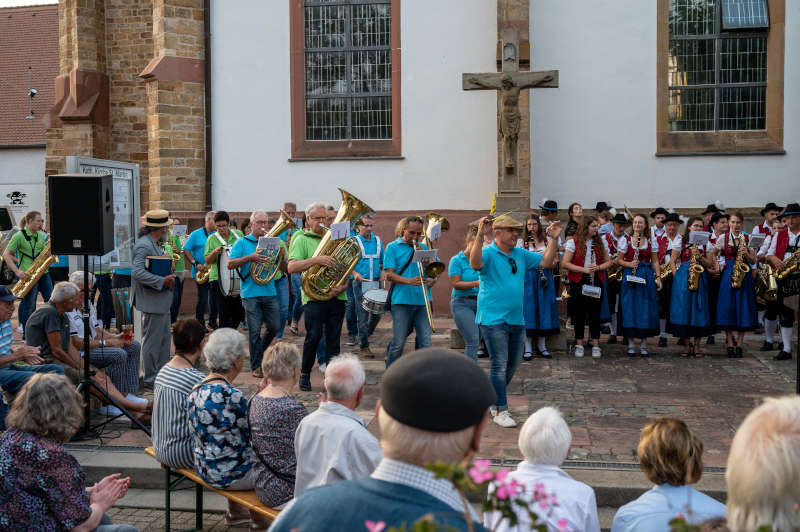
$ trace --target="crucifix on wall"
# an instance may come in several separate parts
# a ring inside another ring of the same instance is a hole
[[[498,130],[501,140],[500,195],[523,195],[520,185],[520,171],[518,147],[522,118],[519,103],[521,90],[535,88],[558,88],[558,71],[519,71],[519,39],[517,30],[502,30],[502,71],[489,73],[462,73],[462,90],[498,90],[500,103],[499,124]],[[523,194],[528,197],[528,190]]]

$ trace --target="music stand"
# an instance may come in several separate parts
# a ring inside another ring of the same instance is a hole
[[[149,436],[153,436],[151,432],[140,420],[135,417],[124,407],[115,400],[109,396],[107,392],[90,378],[95,374],[90,368],[91,363],[90,348],[90,323],[89,300],[89,255],[83,254],[84,287],[83,308],[82,312],[84,335],[83,340],[84,362],[84,369],[82,378],[77,388],[78,392],[84,395],[84,426],[73,439],[77,440],[98,438],[99,434],[97,430],[112,421],[123,415],[127,417]],[[122,414],[109,418],[95,426],[91,426],[90,393],[92,388],[101,395],[108,403],[120,410]]]

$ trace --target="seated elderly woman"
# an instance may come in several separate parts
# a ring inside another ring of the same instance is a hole
[[[175,355],[157,374],[154,385],[154,403],[152,421],[152,440],[156,457],[162,464],[175,468],[194,468],[194,437],[188,423],[187,398],[192,389],[204,379],[205,375],[195,368],[202,353],[202,346],[205,335],[205,327],[198,321],[191,318],[177,321],[172,327],[172,336],[175,347]]]
[[[210,370],[209,375],[193,388],[187,399],[189,425],[194,436],[194,469],[205,482],[218,489],[235,490],[251,490],[254,486],[252,469],[254,458],[249,444],[248,401],[242,392],[233,386],[232,382],[240,373],[247,355],[245,337],[232,328],[220,328],[211,333],[203,350],[204,359]],[[248,512],[244,507],[230,501],[226,517],[229,526],[237,526],[252,521],[251,530],[266,528],[266,524],[258,514]]]
[[[554,495],[559,503],[548,512],[539,512],[539,522],[547,525],[549,530],[561,529],[558,522],[565,519],[568,530],[599,532],[600,528],[594,491],[590,486],[573,479],[566,473],[560,467],[567,455],[571,442],[571,431],[559,411],[552,407],[544,407],[532,414],[526,421],[521,429],[518,444],[525,459],[507,476],[525,486],[526,492],[531,494],[542,484],[546,493]],[[510,526],[505,519],[498,527],[499,513],[489,513],[485,515],[484,523],[488,529],[500,531],[524,531],[531,530],[529,517],[525,511],[517,511],[520,522],[516,527]]]
[[[249,415],[252,445],[256,459],[254,464],[255,482],[255,490],[261,502],[270,507],[277,508],[281,507],[293,497],[297,462],[294,449],[295,433],[300,422],[308,413],[305,407],[293,397],[292,392],[298,382],[300,370],[300,355],[296,346],[287,342],[278,342],[267,350],[261,366],[267,385],[251,400]]]
[[[0,436],[0,529],[20,531],[65,531],[136,532],[135,528],[123,525],[113,525],[105,514],[117,500],[125,496],[130,482],[130,478],[120,478],[119,474],[110,475],[91,487],[85,486],[85,474],[78,461],[61,446],[73,436],[82,423],[82,409],[80,397],[66,377],[54,374],[37,374],[28,381],[13,403],[6,419],[8,430]]]
[[[141,346],[137,341],[125,340],[121,334],[113,334],[102,329],[94,307],[90,301],[89,306],[89,349],[92,365],[105,371],[118,390],[129,400],[144,403],[148,401],[135,395],[138,391]],[[77,307],[66,314],[70,325],[70,333],[73,346],[83,357],[84,341],[84,325],[82,313],[85,292],[83,271],[74,271],[69,276],[69,281],[79,287]],[[101,414],[118,415],[122,412],[113,405],[100,407]],[[89,290],[95,285],[95,276],[88,272]]]
[[[787,532],[800,530],[800,512],[797,505],[800,500],[800,396],[787,396],[780,398],[768,398],[748,414],[734,436],[727,464],[726,480],[728,497],[727,502],[727,522],[723,519],[712,520],[703,524],[702,531],[714,531],[747,532],[757,530],[762,526],[769,525],[774,532]]]
[[[725,515],[725,505],[689,486],[700,480],[703,467],[702,462],[703,444],[682,420],[671,418],[658,418],[644,427],[638,448],[638,453],[641,467],[648,479],[656,485],[635,500],[619,508],[613,520],[611,532],[643,532],[670,531],[669,521],[683,513],[688,523],[697,523],[710,518]]]

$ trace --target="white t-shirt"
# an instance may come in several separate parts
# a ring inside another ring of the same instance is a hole
[[[657,253],[658,246],[654,242],[652,239],[642,238],[639,247],[640,250],[645,250],[649,248],[652,253]],[[621,239],[618,244],[618,249],[620,254],[624,256],[628,249],[628,239]],[[631,236],[631,246],[634,250],[636,248],[635,244],[635,240]]]
[[[592,252],[592,240],[588,240],[586,243],[585,258],[586,256],[585,263],[588,264],[597,264],[599,258],[595,257],[594,263],[590,259]],[[570,251],[574,254],[576,249],[575,240],[571,238],[572,239],[568,240],[565,246],[565,251]],[[610,252],[609,251],[607,243],[604,239],[600,239],[604,242],[603,243],[606,253]]]
[[[770,247],[771,247],[772,235],[767,235],[764,241],[758,251],[757,256],[762,256],[766,255],[769,251]]]
[[[795,234],[790,230],[788,230],[789,239],[788,243],[790,247],[800,244],[800,233]],[[769,250],[767,255],[776,256],[777,250],[777,244],[778,238],[776,237],[772,239]],[[787,250],[783,257],[778,257],[782,260],[786,260],[792,254]]]

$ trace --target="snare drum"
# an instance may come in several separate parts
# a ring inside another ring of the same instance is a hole
[[[240,294],[240,286],[241,280],[237,269],[228,269],[227,265],[229,260],[231,247],[225,247],[223,252],[219,255],[219,272],[220,288],[224,296],[228,297],[239,296]]]
[[[369,313],[375,315],[382,315],[386,306],[388,291],[383,289],[372,289],[363,294],[362,308]]]

